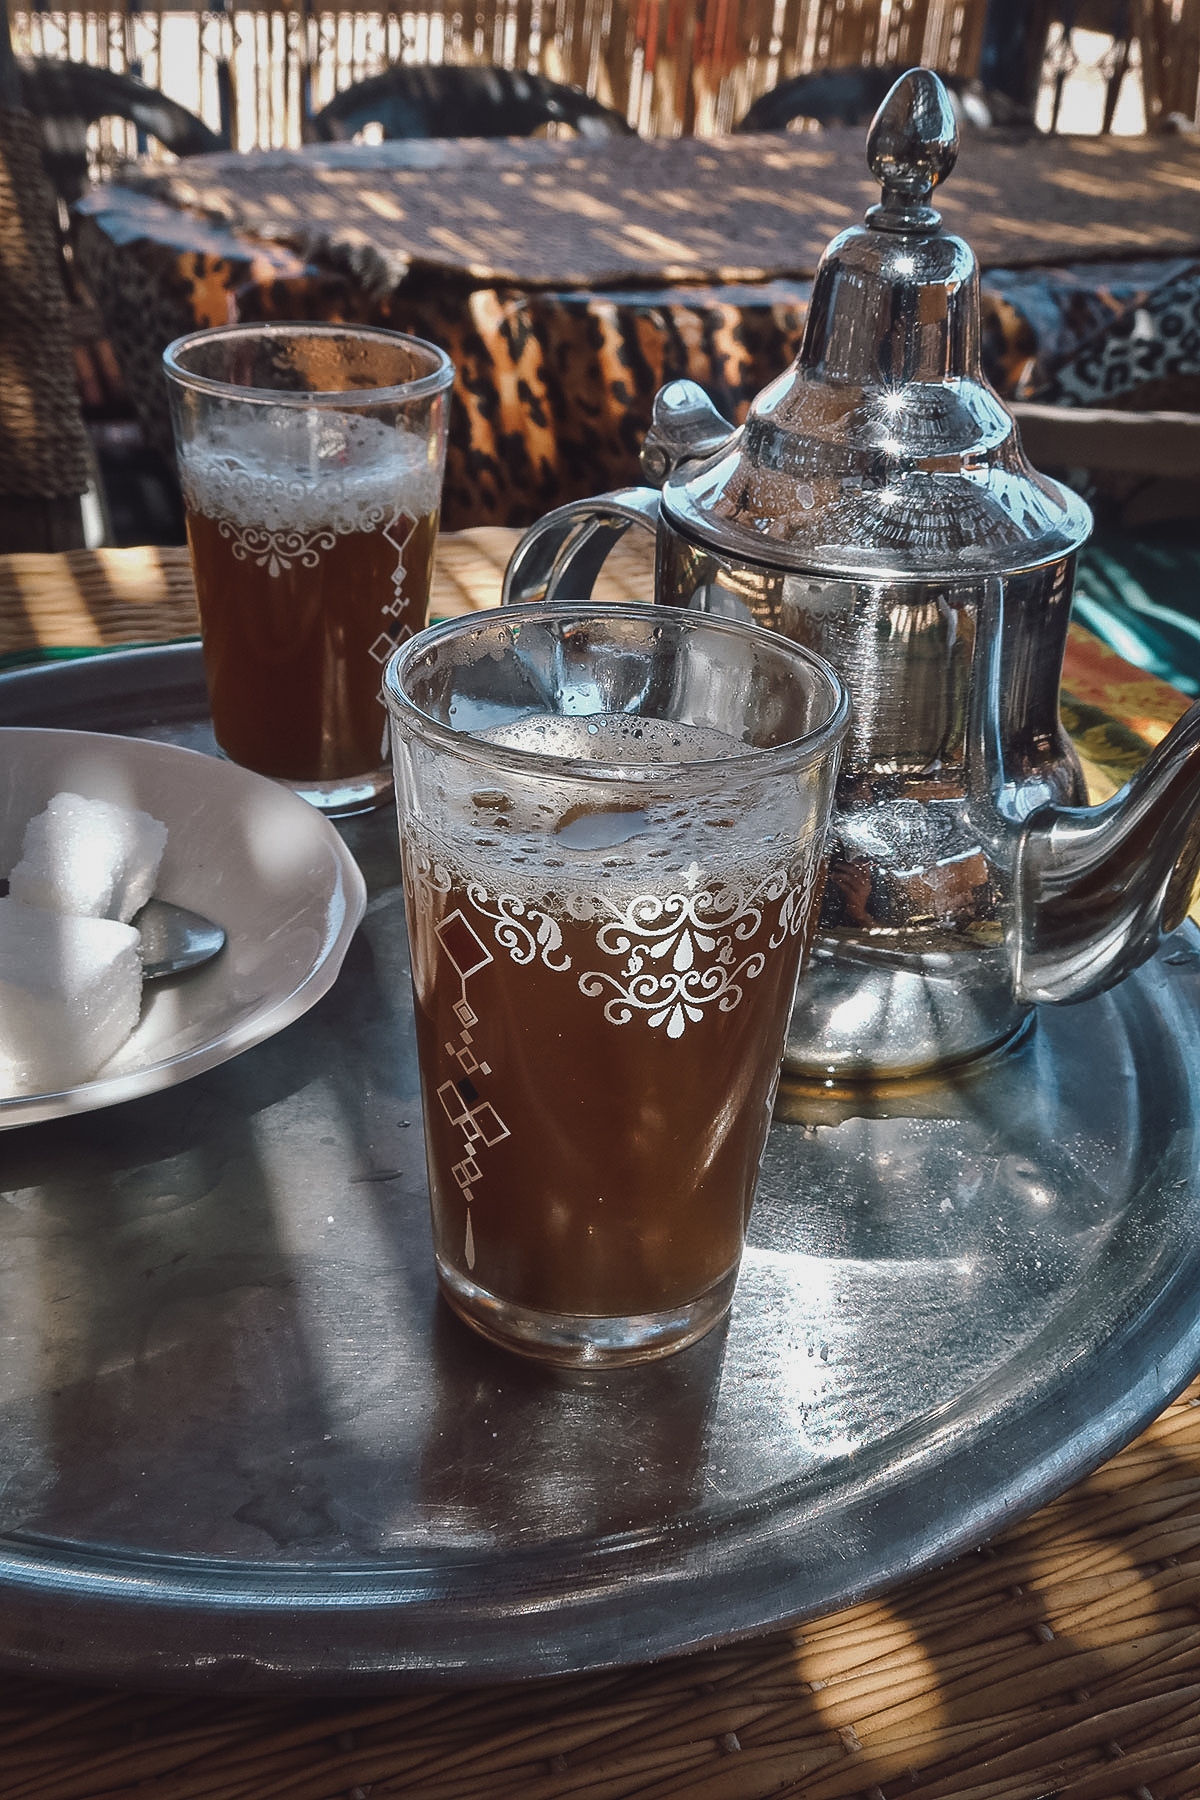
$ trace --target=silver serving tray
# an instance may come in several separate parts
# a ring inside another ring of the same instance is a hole
[[[372,897],[335,989],[285,1033],[179,1088],[107,1111],[8,1133],[0,1159],[0,1667],[112,1682],[230,1690],[393,1690],[400,1682],[469,1683],[646,1660],[827,1611],[947,1560],[1062,1490],[1138,1432],[1200,1365],[1199,939],[1188,926],[1165,954],[1104,1000],[1046,1013],[1021,1045],[950,1080],[853,1098],[785,1090],[770,1143],[729,1329],[659,1366],[589,1378],[550,1374],[480,1343],[438,1302],[433,1281],[395,826],[383,812],[345,826]],[[0,721],[143,732],[209,745],[199,650],[183,645],[0,677]]]

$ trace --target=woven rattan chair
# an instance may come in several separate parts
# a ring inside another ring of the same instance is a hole
[[[797,118],[811,119],[822,125],[866,125],[904,70],[898,65],[844,67],[804,73],[782,83],[757,99],[732,129],[740,133],[783,131]],[[981,128],[999,125],[1033,126],[1032,116],[1010,97],[984,89],[980,82],[948,74],[942,77],[961,124]]]
[[[44,162],[59,196],[69,204],[81,197],[88,183],[87,131],[90,125],[102,119],[119,118],[132,122],[144,136],[156,138],[167,149],[180,157],[221,150],[222,139],[186,108],[131,75],[86,64],[38,58],[18,64],[19,104],[42,121]]]
[[[55,200],[42,160],[41,131],[37,120],[19,105],[19,87],[5,20],[0,35],[0,551],[68,549],[84,542],[80,498],[89,488],[90,452],[74,376],[66,295],[61,272]]]
[[[584,138],[633,134],[625,117],[578,89],[538,75],[486,65],[395,66],[338,94],[312,121],[315,136],[325,141],[349,139],[369,124],[381,126],[385,138],[489,137],[528,136],[547,123],[567,124]]]

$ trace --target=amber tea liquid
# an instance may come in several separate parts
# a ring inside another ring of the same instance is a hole
[[[669,831],[636,810],[563,809],[550,793],[525,820],[484,786],[462,796],[460,840],[449,844],[406,831],[405,863],[435,1251],[443,1289],[477,1327],[507,1340],[540,1315],[620,1318],[671,1317],[711,1292],[728,1303],[767,1131],[815,878],[816,843],[754,847],[715,800],[698,819],[694,803],[679,808]],[[505,732],[503,741],[555,755],[670,761],[741,748],[715,735],[636,719],[597,734],[596,721],[554,718]],[[673,811],[667,788],[652,806]]]
[[[272,428],[254,424],[181,450],[181,472],[214,729],[218,744],[233,760],[257,772],[295,782],[334,782],[377,769],[388,760],[387,714],[380,696],[381,668],[397,645],[425,624],[438,523],[439,477],[429,468],[425,442],[367,418],[355,419],[349,450],[325,467],[305,414],[285,416]]]

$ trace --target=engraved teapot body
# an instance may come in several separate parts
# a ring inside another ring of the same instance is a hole
[[[658,395],[642,468],[661,488],[632,489],[559,508],[526,533],[506,573],[505,600],[583,596],[615,539],[632,524],[655,530],[657,600],[750,619],[817,650],[847,682],[855,712],[844,750],[820,925],[789,1033],[785,1069],[824,1081],[901,1076],[954,1063],[1012,1038],[1038,1002],[1084,998],[1111,985],[1147,957],[1186,912],[1200,847],[1192,758],[1200,753],[1200,708],[1181,722],[1136,781],[1105,808],[1087,809],[1081,768],[1058,720],[1058,692],[1078,548],[1091,528],[1086,505],[1027,465],[1013,419],[980,372],[978,272],[968,245],[944,232],[928,198],[954,164],[956,124],[938,77],[919,69],[900,79],[875,119],[867,149],[884,201],[831,244],[818,272],[800,354],[733,430],[692,382],[673,382]]]

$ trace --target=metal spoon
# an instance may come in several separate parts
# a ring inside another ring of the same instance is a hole
[[[152,898],[136,914],[131,923],[142,933],[143,979],[150,981],[181,973],[201,966],[219,953],[226,943],[226,933],[223,928],[204,917],[172,903]]]

